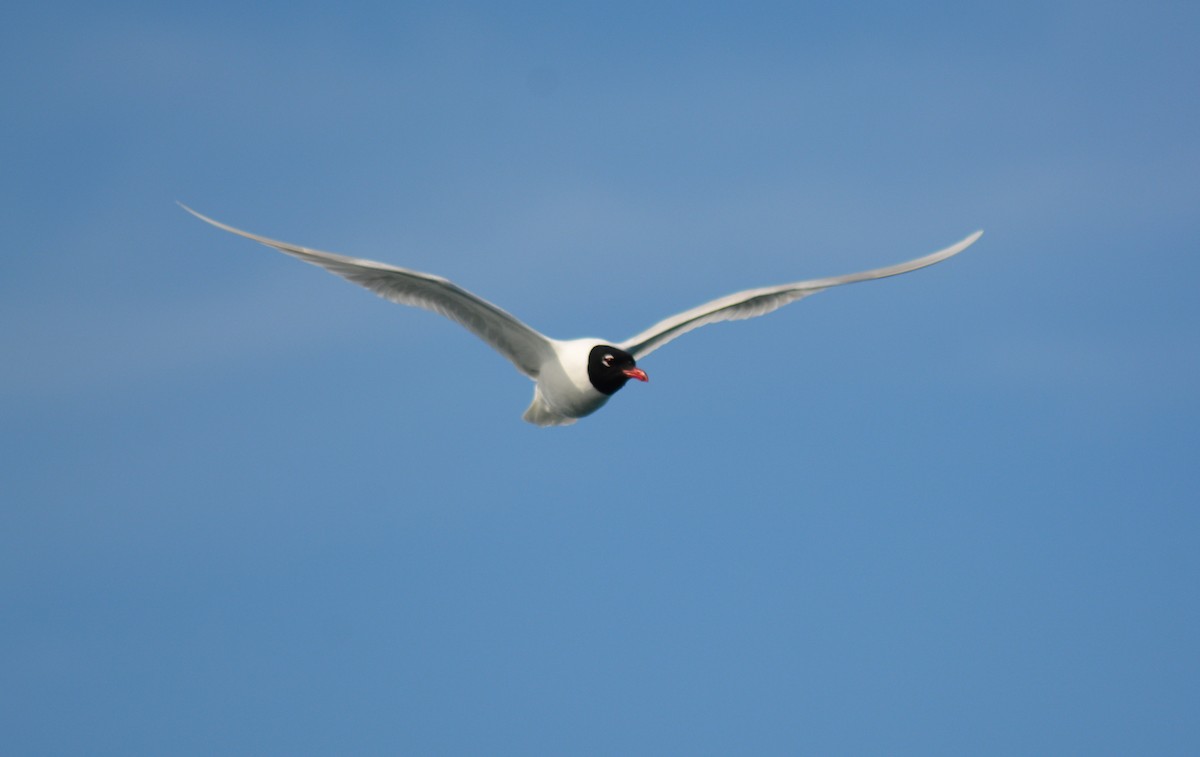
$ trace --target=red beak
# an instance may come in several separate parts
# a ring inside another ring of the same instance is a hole
[[[648,376],[642,369],[634,367],[634,368],[625,369],[621,372],[628,377],[636,379],[644,382],[648,382]]]

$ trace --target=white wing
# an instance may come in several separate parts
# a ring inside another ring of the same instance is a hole
[[[721,321],[746,319],[766,314],[788,304],[828,288],[845,284],[897,275],[935,264],[960,252],[972,244],[982,235],[982,231],[977,231],[956,244],[921,258],[890,266],[852,274],[742,291],[714,300],[666,319],[618,345],[639,360],[677,337],[701,326]]]
[[[418,307],[438,313],[457,322],[482,339],[508,359],[524,374],[535,380],[544,361],[553,357],[553,348],[549,339],[500,308],[482,299],[444,278],[368,260],[358,259],[297,246],[246,232],[211,219],[180,203],[185,210],[204,221],[226,231],[248,238],[322,268],[364,287],[393,302]]]

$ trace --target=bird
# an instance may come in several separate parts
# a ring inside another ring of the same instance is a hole
[[[649,377],[637,362],[688,331],[713,323],[757,317],[826,289],[856,282],[885,278],[931,266],[956,255],[977,241],[983,232],[975,232],[949,247],[910,261],[856,273],[745,290],[712,300],[664,319],[620,343],[596,338],[561,340],[545,336],[506,311],[442,277],[384,263],[316,250],[264,237],[215,220],[179,202],[180,206],[190,214],[220,229],[254,241],[321,268],[361,286],[390,301],[438,313],[462,325],[510,361],[518,371],[534,381],[534,397],[522,417],[527,422],[541,427],[570,425],[598,410],[631,380],[648,383]]]

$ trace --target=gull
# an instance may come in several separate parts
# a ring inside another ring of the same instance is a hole
[[[504,310],[440,276],[383,263],[316,250],[260,236],[214,220],[180,203],[184,210],[219,229],[250,239],[321,268],[363,287],[394,303],[426,309],[454,320],[492,347],[535,383],[532,401],[522,419],[540,427],[569,425],[599,409],[630,380],[648,382],[648,375],[636,362],[685,333],[712,323],[757,317],[824,290],[841,285],[889,277],[921,269],[946,260],[972,245],[983,233],[979,230],[947,248],[906,262],[862,272],[740,291],[705,303],[662,320],[637,335],[620,342],[595,338],[560,340],[543,335]]]

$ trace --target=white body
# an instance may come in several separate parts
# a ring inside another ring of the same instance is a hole
[[[593,387],[588,378],[588,358],[591,351],[596,345],[609,343],[603,340],[587,338],[565,341],[551,340],[554,357],[544,362],[537,376],[533,400],[523,416],[524,420],[539,426],[568,425],[594,412],[604,405],[610,398]]]

